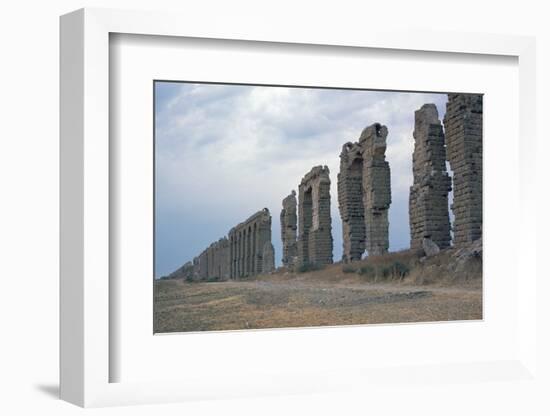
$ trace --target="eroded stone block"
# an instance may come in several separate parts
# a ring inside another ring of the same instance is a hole
[[[332,227],[330,209],[330,185],[329,170],[327,166],[317,166],[304,176],[299,186],[299,204],[298,213],[299,217],[298,226],[297,255],[297,261],[299,265],[313,264],[320,265],[332,264],[333,260],[332,249],[333,251]]]
[[[446,146],[446,155],[453,173],[453,203],[451,207],[454,215],[453,232],[453,241],[456,246],[464,246],[482,237],[482,136],[483,97],[479,94],[448,94],[448,100],[444,119]]]
[[[429,239],[440,248],[450,247],[450,224],[448,208],[448,194],[451,189],[451,181],[446,168],[446,160],[445,137],[436,106],[432,104],[425,104],[415,112],[415,128],[413,134],[414,139],[413,166],[413,184],[410,189],[409,202],[409,217],[411,248],[417,249],[422,247],[423,239]]]
[[[391,201],[390,167],[385,159],[386,141],[388,131],[386,127],[376,123],[363,130],[357,143],[348,142],[343,146],[340,156],[340,172],[338,176],[338,194],[339,208],[342,221],[343,241],[343,262],[360,260],[366,249],[369,255],[385,254],[389,247],[388,226],[388,211]]]
[[[283,199],[282,204],[283,207],[280,216],[282,247],[282,264],[286,267],[293,267],[297,254],[297,207],[296,192],[293,190],[290,195]]]

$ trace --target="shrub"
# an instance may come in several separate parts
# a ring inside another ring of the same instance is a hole
[[[377,271],[377,276],[385,278],[387,278],[391,276],[391,266],[381,266]]]
[[[345,266],[343,266],[342,269],[343,273],[355,273],[357,271],[354,267],[347,265]]]
[[[358,271],[359,274],[363,276],[365,276],[369,278],[372,278],[376,276],[376,272],[374,268],[370,266],[366,265],[367,266],[362,266]]]
[[[397,261],[393,263],[392,268],[392,274],[396,277],[403,278],[407,275],[408,275],[410,271],[409,267],[405,264],[398,261]]]
[[[315,263],[304,263],[297,268],[297,273],[303,273],[311,271],[321,270],[322,268],[323,267]]]
[[[217,276],[213,276],[209,278],[208,277],[207,282],[216,282],[220,281],[220,278]]]
[[[386,266],[382,266],[378,271],[378,275],[384,278],[390,278],[392,279],[397,278],[401,279],[405,277],[410,271],[409,267],[405,264],[398,261],[396,261],[391,264]]]

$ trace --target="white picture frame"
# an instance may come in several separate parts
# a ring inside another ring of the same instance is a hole
[[[533,38],[501,35],[404,31],[393,28],[350,28],[336,33],[313,27],[307,31],[296,28],[281,28],[274,22],[254,22],[239,25],[239,30],[223,19],[210,26],[185,15],[100,9],[82,9],[61,17],[61,290],[60,321],[61,398],[82,407],[181,401],[219,397],[251,397],[256,395],[318,393],[391,383],[411,383],[415,380],[429,384],[436,380],[480,383],[486,379],[537,383],[536,288],[535,252],[527,242],[535,241],[536,219],[527,208],[535,204],[533,185],[534,166],[530,161],[535,139],[535,42]],[[295,374],[283,368],[279,374],[257,380],[240,380],[229,374],[220,374],[215,383],[208,379],[192,378],[177,381],[135,382],[111,382],[110,367],[117,358],[110,348],[110,311],[114,308],[109,277],[113,263],[109,253],[110,231],[110,171],[113,167],[109,149],[109,102],[110,90],[109,67],[109,36],[114,33],[142,35],[237,40],[286,44],[327,45],[334,47],[371,48],[389,50],[428,51],[443,54],[500,55],[517,58],[519,69],[519,139],[523,145],[519,149],[520,178],[519,183],[521,216],[518,220],[518,244],[514,247],[523,276],[517,290],[517,353],[505,360],[463,363],[443,362],[438,365],[424,365],[419,361],[411,378],[411,369],[380,368],[368,370],[333,369],[322,378],[317,373]]]

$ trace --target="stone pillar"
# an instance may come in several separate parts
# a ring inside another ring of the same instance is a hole
[[[293,190],[290,195],[283,199],[282,204],[283,208],[280,215],[282,246],[282,262],[284,267],[293,267],[297,254],[297,207],[296,192]]]
[[[247,271],[248,276],[251,276],[255,274],[253,268],[254,259],[255,255],[254,251],[252,234],[253,232],[251,224],[250,226],[249,224],[247,234],[248,250],[247,254],[248,256],[248,260],[247,264],[248,268],[248,273]]]
[[[307,174],[303,178],[299,186],[299,233],[297,245],[298,251],[298,265],[305,265],[309,263],[319,265],[331,264],[333,260],[332,254],[333,244],[331,229],[330,198],[330,186],[329,169],[325,166],[316,166]]]
[[[310,263],[309,248],[309,235],[312,223],[312,193],[311,189],[306,189],[305,186],[299,186],[299,206],[298,211],[299,213],[297,247],[298,257],[297,261],[298,265],[305,265]]]
[[[211,277],[219,278],[219,266],[218,251],[218,247],[217,243],[213,243],[210,250],[211,250],[212,256],[212,264]]]
[[[243,277],[244,275],[244,230],[240,230],[239,233],[239,241],[240,239],[239,248],[240,252],[239,257],[239,277]]]
[[[481,94],[448,94],[448,100],[444,120],[447,156],[453,175],[453,203],[451,207],[454,215],[453,232],[454,244],[459,247],[481,238],[482,232],[482,133],[483,99]]]
[[[234,244],[233,235],[229,234],[229,248],[230,246],[229,253],[230,265],[229,278],[234,278]]]
[[[413,156],[413,184],[410,189],[409,206],[409,218],[411,243],[411,248],[416,249],[422,248],[422,242],[424,238],[430,239],[440,248],[446,248],[450,246],[450,224],[448,208],[448,194],[451,189],[451,181],[446,168],[445,139],[442,126],[438,116],[437,107],[433,104],[425,104],[415,112],[415,127],[413,135],[415,144]]]
[[[243,254],[242,245],[242,234],[239,230],[237,233],[238,258],[237,256],[237,278],[238,278],[242,277],[242,252]]]
[[[230,270],[231,266],[230,247],[230,243],[227,237],[223,237],[217,242],[218,248],[218,272],[220,280],[228,280],[231,276]]]
[[[211,245],[207,248],[208,256],[208,278],[209,278],[213,277],[215,272],[214,259],[214,253],[213,246]]]
[[[234,233],[234,273],[233,277],[234,279],[238,279],[239,275],[239,268],[238,266],[239,256],[238,233]]]
[[[216,255],[217,255],[215,242],[209,248],[209,278],[216,277],[217,273],[217,268]]]
[[[342,222],[343,244],[343,252],[342,261],[346,262],[360,260],[365,250],[365,215],[363,197],[363,160],[362,149],[359,143],[354,143],[348,142],[342,148],[340,156],[340,171],[338,175],[338,195],[339,209]]]
[[[251,227],[251,275],[255,275],[258,274],[258,268],[259,258],[258,254],[260,249],[257,245],[257,225],[255,222]]]
[[[362,148],[363,164],[363,198],[365,218],[366,249],[369,255],[380,255],[386,253],[389,247],[389,229],[388,212],[391,203],[390,164],[385,160],[386,140],[388,132],[387,127],[376,123],[363,130],[359,139],[359,144]]]
[[[239,277],[239,270],[238,265],[239,257],[238,259],[239,254],[238,239],[238,234],[235,233],[234,236],[234,273],[233,278],[236,279]]]
[[[270,241],[266,241],[263,248],[262,253],[262,273],[266,274],[271,272],[275,269],[274,262],[274,247]]]
[[[235,278],[237,279],[241,277],[241,273],[240,275],[241,269],[240,259],[241,253],[241,243],[240,234],[237,230],[235,233],[236,237],[236,274]]]
[[[202,281],[208,278],[208,255],[207,250],[205,250],[200,254],[199,259],[199,267],[200,271],[199,273],[199,277]]]
[[[199,258],[198,256],[193,259],[193,270],[192,279],[194,280],[198,280],[200,276]]]
[[[206,278],[209,279],[212,274],[212,251],[210,250],[210,246],[208,246],[208,247],[206,250],[206,265],[207,263],[206,270]]]
[[[246,277],[249,273],[249,235],[247,228],[244,228],[243,232],[244,234],[244,274],[242,274]]]
[[[263,259],[264,252],[264,248],[267,243],[271,244],[272,237],[271,230],[271,216],[268,209],[264,208],[263,210],[258,213],[254,219],[256,223],[258,236],[257,237],[257,249],[258,247],[257,258],[258,266],[257,273],[259,274],[263,272],[264,258]]]

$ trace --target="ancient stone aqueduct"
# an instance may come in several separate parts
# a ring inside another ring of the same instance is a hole
[[[462,246],[480,238],[482,230],[482,96],[475,94],[448,94],[445,117],[442,125],[435,104],[425,104],[415,112],[413,166],[413,183],[410,188],[409,203],[410,247],[414,249],[422,248],[424,240],[428,239],[442,249],[451,245]],[[339,210],[342,222],[343,242],[343,262],[359,261],[366,251],[369,255],[380,255],[389,251],[388,213],[391,202],[390,166],[385,156],[388,131],[386,126],[376,123],[363,130],[357,142],[344,143],[340,156],[340,171],[337,177]],[[298,199],[294,190],[282,200],[282,210],[280,215],[283,267],[292,268],[313,264],[320,266],[333,263],[333,249],[329,169],[325,166],[315,166],[303,178],[298,187]],[[271,216],[268,209],[264,208],[230,230],[227,236],[213,243],[198,256],[173,273],[196,280],[217,280],[238,279],[272,272],[275,268],[273,246],[271,242]],[[451,225],[448,208],[448,194],[452,189],[454,194],[451,208],[454,215],[451,239]],[[445,166],[448,160],[453,174],[452,180]]]

